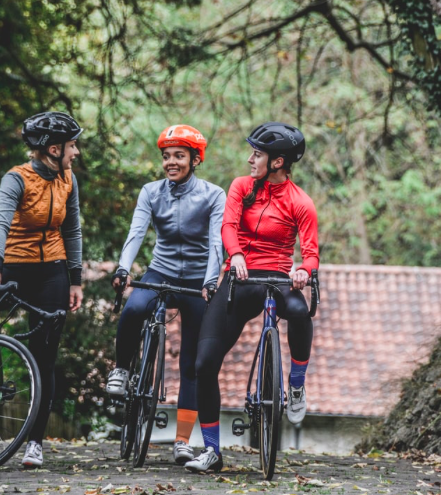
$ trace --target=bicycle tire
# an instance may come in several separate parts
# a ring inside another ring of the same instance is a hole
[[[149,348],[147,351],[147,360],[145,368],[144,376],[140,378],[140,391],[142,388],[138,404],[137,422],[135,436],[133,467],[142,467],[147,453],[153,427],[155,422],[156,410],[161,382],[165,356],[165,325],[159,323],[156,335],[152,335]],[[148,398],[142,396],[148,393]]]
[[[33,356],[27,347],[15,339],[4,335],[0,335],[0,465],[2,465],[18,451],[35,422],[41,402],[41,381],[38,366]]]
[[[140,345],[132,360],[129,372],[129,381],[128,394],[125,400],[123,416],[121,427],[120,454],[121,459],[128,460],[133,449],[135,436],[137,419],[137,412],[138,402],[136,398],[136,391],[140,372],[141,360],[143,349],[143,341],[140,340]],[[143,331],[143,336],[147,330],[145,327],[149,324],[146,321]]]
[[[274,328],[270,328],[266,334],[263,352],[261,358],[263,361],[260,392],[261,397],[260,420],[260,455],[261,467],[266,480],[271,480],[274,474],[277,452],[281,401],[280,378],[280,347],[278,331]]]

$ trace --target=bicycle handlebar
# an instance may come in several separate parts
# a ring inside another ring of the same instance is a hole
[[[132,280],[130,283],[130,287],[144,289],[152,290],[162,292],[176,292],[184,294],[198,297],[202,297],[202,291],[194,289],[180,287],[171,285],[165,282],[160,284],[148,282],[134,281]],[[127,276],[124,280],[124,285],[121,291],[118,292],[115,298],[114,309],[113,308],[114,313],[118,313],[120,309],[122,300],[122,295],[124,290],[126,286]]]
[[[148,289],[161,292],[177,292],[182,294],[195,296],[202,297],[202,290],[199,290],[174,286],[164,282],[160,284],[147,282],[131,281],[130,286],[135,288]]]
[[[31,313],[33,313],[39,316],[40,320],[34,328],[28,332],[14,335],[14,339],[23,340],[41,329],[45,322],[50,322],[55,325],[63,318],[66,316],[66,311],[62,310],[58,310],[52,313],[47,312],[31,305],[14,294],[14,292],[18,292],[18,282],[11,281],[3,285],[0,285],[0,304],[3,300],[14,305],[13,306],[5,320],[0,323],[0,329],[6,321],[8,321],[16,309],[20,307]]]
[[[251,277],[245,280],[238,279],[236,275],[236,267],[232,266],[229,273],[229,280],[228,297],[227,302],[231,303],[234,296],[235,283],[242,285],[288,285],[292,287],[293,281],[291,278],[282,278],[270,276],[268,277]],[[311,300],[309,313],[310,317],[315,316],[317,307],[320,302],[320,296],[318,274],[318,270],[314,269],[311,272],[311,276],[306,285],[311,286]]]

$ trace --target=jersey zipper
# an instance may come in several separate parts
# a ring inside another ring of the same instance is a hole
[[[271,185],[269,185],[268,188],[269,193],[269,197],[267,205],[263,208],[256,226],[255,233],[255,238],[254,240],[256,243],[258,234],[257,232],[264,213],[270,204],[271,200]],[[252,241],[251,239],[248,245],[248,251],[244,256],[245,260],[246,258],[250,252],[251,248]]]
[[[46,240],[46,232],[49,228],[51,223],[52,218],[53,202],[53,197],[52,184],[50,187],[50,197],[51,195],[49,212],[48,221],[45,227],[42,232],[42,239],[40,243],[40,258],[41,262],[44,262],[44,253],[43,246]]]
[[[178,238],[179,237],[178,241],[179,249],[180,270],[180,278],[184,277],[183,276],[183,265],[182,248],[181,229],[180,220],[180,216],[181,200],[180,202],[181,197],[179,195],[177,198],[178,201],[177,214]]]

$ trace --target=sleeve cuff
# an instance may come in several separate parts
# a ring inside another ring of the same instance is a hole
[[[82,274],[82,269],[80,268],[74,268],[69,270],[70,280],[70,284],[73,285],[77,286],[81,286]]]

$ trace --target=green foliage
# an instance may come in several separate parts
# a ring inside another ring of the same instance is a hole
[[[388,0],[388,2],[396,12],[400,21],[403,47],[403,52],[407,52],[412,55],[409,61],[417,81],[426,92],[428,96],[429,108],[441,111],[441,39],[436,35],[441,27],[441,18],[433,12],[434,6],[429,2],[422,2],[418,0]]]
[[[319,214],[321,262],[326,263],[376,263],[432,266],[441,264],[439,241],[441,210],[440,64],[439,47],[440,18],[432,14],[429,2],[388,0],[297,2],[254,0],[213,2],[198,0],[155,2],[148,0],[93,0],[59,1],[4,0],[0,5],[0,174],[26,159],[20,133],[23,119],[41,110],[64,110],[72,113],[85,129],[81,139],[82,156],[74,168],[79,181],[85,260],[117,260],[126,236],[139,191],[145,183],[162,178],[161,159],[155,140],[166,126],[184,122],[199,128],[209,141],[206,160],[196,173],[227,190],[234,176],[249,174],[247,135],[256,124],[270,120],[282,120],[299,126],[307,138],[306,156],[293,168],[292,177],[314,200]],[[106,281],[87,284],[87,304],[77,315],[69,317],[59,362],[67,372],[58,389],[63,390],[56,407],[66,415],[85,414],[104,400],[102,389],[113,352],[114,322],[104,302],[113,299]],[[137,261],[142,265],[149,263],[155,236],[150,231]]]

